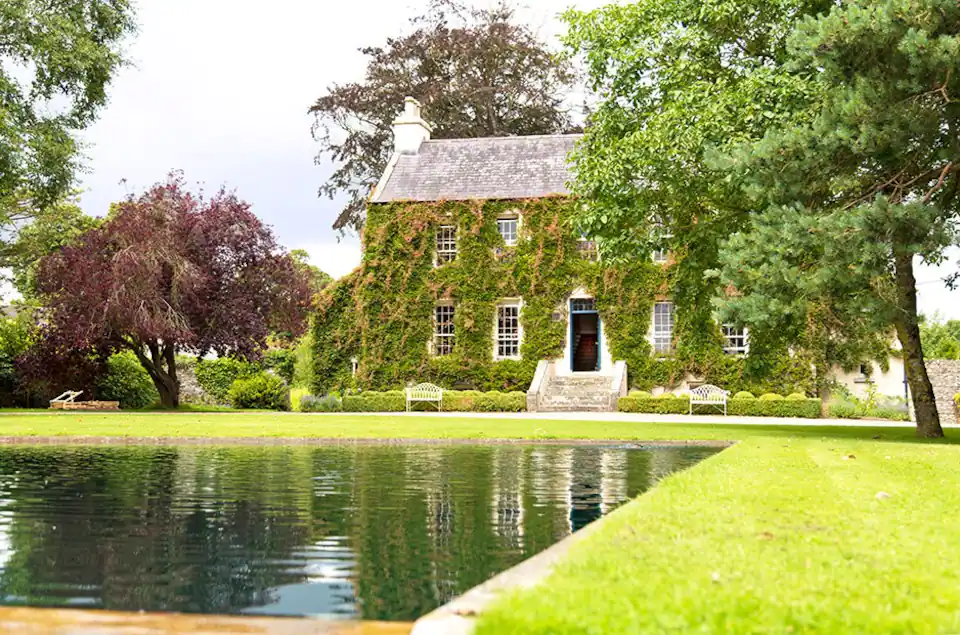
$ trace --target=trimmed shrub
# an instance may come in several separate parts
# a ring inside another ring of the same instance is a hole
[[[654,397],[651,393],[646,391],[634,391],[629,394],[630,397],[649,399]]]
[[[253,376],[261,372],[260,366],[251,362],[230,357],[225,357],[209,360],[205,359],[197,361],[196,376],[198,382],[205,392],[220,403],[226,403],[229,399],[229,393],[236,380]]]
[[[668,398],[662,396],[654,398],[637,397],[633,395],[620,398],[618,404],[618,408],[619,412],[654,414],[687,414],[689,411],[689,398],[672,396]]]
[[[821,399],[786,400],[781,397],[780,399],[732,400],[728,403],[728,415],[735,416],[778,417],[815,419],[821,417],[821,409],[822,403]]]
[[[753,393],[746,391],[742,391],[735,394],[732,398],[735,399],[757,399]]]
[[[679,399],[684,398],[680,396],[670,392],[665,392],[655,398],[662,399]]]
[[[153,405],[159,401],[159,395],[154,384],[146,370],[142,366],[133,352],[127,351],[113,355],[107,360],[106,374],[97,380],[97,397],[102,400],[109,401],[119,401],[122,409],[142,409]]]
[[[333,395],[323,397],[319,397],[311,395],[306,395],[301,398],[299,402],[299,412],[343,412],[343,405],[340,399]]]
[[[759,399],[761,401],[777,401],[784,400],[784,396],[774,393],[767,393],[760,396]]]
[[[230,402],[236,409],[290,410],[289,390],[287,384],[278,376],[261,372],[252,376],[235,380],[228,393]]]
[[[342,402],[343,412],[401,412],[406,410],[405,392],[401,391],[390,391],[384,392],[367,391],[354,395],[344,395]]]
[[[819,418],[821,411],[821,399],[786,400],[781,397],[779,400],[765,400],[745,398],[728,400],[728,414],[734,416],[786,417],[795,418]],[[689,410],[689,397],[677,397],[670,399],[637,397],[630,395],[619,400],[618,411],[632,413],[663,414],[687,414]]]
[[[448,412],[523,412],[526,408],[526,393],[520,392],[505,393],[497,391],[488,392],[470,391],[444,391],[442,410]],[[392,391],[384,392],[367,391],[358,394],[345,396],[342,403],[344,412],[399,412],[406,410],[406,397],[404,391]],[[437,411],[436,403],[413,403],[413,411]]]
[[[802,393],[792,393],[786,397],[786,400],[791,401],[801,401],[807,399],[806,395]]]
[[[957,393],[954,397],[954,402],[957,407],[960,408],[960,393]]]

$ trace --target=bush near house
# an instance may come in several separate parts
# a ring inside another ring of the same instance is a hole
[[[523,412],[526,408],[526,394],[522,392],[490,392],[468,391],[443,391],[443,411],[452,412]],[[348,412],[397,412],[406,410],[406,392],[397,390],[384,392],[367,391],[359,394],[344,396],[342,401],[343,411]],[[414,409],[420,411],[436,410],[436,403],[415,403]]]
[[[122,409],[140,409],[149,407],[159,402],[159,395],[152,380],[133,352],[127,351],[113,355],[106,361],[106,374],[97,381],[97,398],[106,401],[119,401]]]
[[[260,366],[255,363],[229,357],[224,357],[215,359],[203,359],[198,361],[196,365],[196,374],[197,380],[205,392],[220,403],[226,403],[229,399],[229,393],[231,388],[238,379],[247,378],[261,372]]]
[[[233,407],[240,409],[254,409],[277,410],[285,411],[290,409],[290,392],[286,383],[278,376],[261,372],[252,376],[235,380],[228,393],[229,400]]]
[[[746,397],[736,396],[728,401],[728,415],[770,417],[817,418],[821,416],[821,399],[796,398],[786,399],[779,395],[756,399],[751,395]],[[687,414],[689,410],[689,396],[678,396],[667,393],[657,398],[647,397],[648,393],[631,393],[630,395],[619,400],[619,411],[633,413],[666,414]]]

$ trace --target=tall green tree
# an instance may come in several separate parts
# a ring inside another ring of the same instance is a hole
[[[135,27],[132,4],[127,0],[4,0],[0,5],[0,222],[14,224],[60,199],[69,192],[79,165],[80,146],[75,134],[93,122],[107,100],[106,87],[123,63],[122,44]]]
[[[960,360],[960,320],[949,320],[944,322],[937,319],[927,319],[922,321],[920,328],[921,332],[921,339],[925,356],[928,359]]]
[[[0,266],[11,268],[13,284],[26,301],[36,300],[38,293],[36,275],[40,260],[76,240],[87,231],[98,226],[101,220],[84,213],[74,197],[54,204],[37,213],[36,217],[21,227],[16,236],[16,240],[7,244],[0,244]]]
[[[957,224],[960,217],[960,105],[955,78],[960,77],[960,6],[953,0],[859,0],[841,4],[822,16],[803,19],[788,39],[788,72],[819,85],[821,98],[804,106],[793,123],[773,126],[761,140],[746,144],[732,155],[729,172],[757,204],[758,212],[752,215],[749,231],[727,244],[724,277],[756,302],[794,304],[797,297],[828,294],[847,310],[895,327],[901,344],[920,436],[938,437],[943,435],[924,359],[917,308],[916,260],[941,263],[946,248],[958,242]],[[766,280],[760,282],[758,273],[746,273],[748,265],[765,265]]]
[[[574,154],[577,176],[573,187],[587,204],[581,220],[587,232],[600,239],[605,259],[632,258],[666,248],[674,252],[675,296],[705,333],[713,319],[713,300],[729,291],[717,276],[706,275],[719,269],[721,245],[748,227],[755,203],[715,158],[726,155],[742,143],[760,140],[771,126],[806,121],[808,104],[819,103],[821,86],[806,76],[787,73],[788,35],[801,18],[828,10],[832,3],[819,0],[749,0],[705,2],[698,0],[643,0],[624,5],[612,5],[590,12],[567,12],[570,28],[566,43],[587,63],[589,87],[598,98],[583,142]],[[783,345],[802,343],[815,364],[817,384],[824,397],[833,365],[850,366],[888,354],[890,331],[852,312],[842,311],[829,295],[812,298],[771,329],[745,311],[730,319],[750,327],[755,339]],[[779,313],[780,307],[763,305],[760,315]]]
[[[319,191],[320,196],[348,200],[334,223],[334,229],[361,228],[367,197],[386,167],[392,151],[391,125],[402,110],[404,97],[413,96],[425,105],[425,115],[434,127],[434,138],[479,137],[560,133],[571,128],[572,122],[562,101],[575,77],[570,62],[555,53],[526,25],[518,21],[511,2],[503,0],[487,9],[469,9],[455,0],[433,0],[426,15],[413,19],[411,32],[388,40],[384,45],[360,49],[368,59],[364,81],[331,86],[309,110],[316,117],[314,136],[321,146],[316,161],[317,165],[332,161],[336,169]]]

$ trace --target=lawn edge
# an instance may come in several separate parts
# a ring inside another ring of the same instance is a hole
[[[555,446],[616,446],[639,449],[661,447],[708,447],[727,448],[737,442],[722,440],[655,440],[556,438],[542,439],[534,437],[500,438],[452,438],[330,437],[270,437],[258,436],[236,437],[180,437],[174,436],[152,437],[132,436],[6,435],[0,437],[0,445],[51,445],[163,446],[369,446],[440,445],[466,445],[471,446],[492,445]]]

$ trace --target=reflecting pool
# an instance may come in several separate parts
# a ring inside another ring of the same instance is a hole
[[[18,605],[401,620],[413,620],[498,573],[535,554],[651,487],[657,480],[719,451],[713,448],[655,448],[532,446],[401,446],[212,448],[182,447],[11,447],[0,448],[0,604]]]

